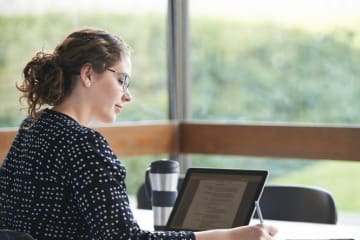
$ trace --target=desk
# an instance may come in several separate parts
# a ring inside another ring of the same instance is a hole
[[[277,227],[279,231],[276,238],[279,239],[327,239],[346,238],[350,238],[360,240],[360,226],[346,225],[340,225],[322,224],[312,223],[296,222],[284,221],[266,220],[265,218],[265,223]],[[153,218],[152,211],[146,210],[134,209],[133,211],[135,219],[137,220],[141,228],[148,230],[153,230]],[[250,225],[259,223],[259,219],[254,219],[250,221]]]
[[[276,238],[283,239],[327,239],[346,238],[350,238],[360,240],[360,227],[358,226],[343,225],[321,224],[313,223],[295,222],[285,221],[265,220],[265,223],[272,225],[278,228],[279,232]],[[251,224],[257,222],[252,219]]]

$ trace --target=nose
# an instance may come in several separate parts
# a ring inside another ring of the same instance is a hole
[[[128,102],[130,102],[131,101],[133,97],[132,98],[132,94],[131,94],[129,89],[127,89],[122,96],[122,100]]]

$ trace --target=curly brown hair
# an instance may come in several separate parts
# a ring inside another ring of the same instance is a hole
[[[20,86],[17,85],[18,90],[22,92],[22,96],[19,98],[20,102],[26,101],[28,113],[31,118],[35,120],[40,116],[41,109],[44,105],[55,106],[61,103],[72,91],[74,87],[75,76],[79,74],[82,65],[90,63],[96,73],[102,73],[109,67],[121,60],[122,56],[130,56],[130,47],[119,37],[100,29],[89,28],[85,28],[73,32],[66,37],[55,49],[52,53],[47,53],[43,51],[38,52],[25,67],[23,71],[24,80]]]

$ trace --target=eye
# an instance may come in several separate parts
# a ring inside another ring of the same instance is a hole
[[[118,81],[122,86],[124,84],[124,80],[120,79],[118,79]]]

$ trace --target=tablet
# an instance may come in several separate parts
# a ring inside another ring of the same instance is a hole
[[[251,219],[255,209],[255,202],[260,198],[266,179],[269,171],[261,170],[225,169],[205,168],[189,168],[186,173],[184,180],[173,208],[168,220],[166,230],[180,230],[199,231],[218,228],[227,228],[239,226],[248,225]]]

